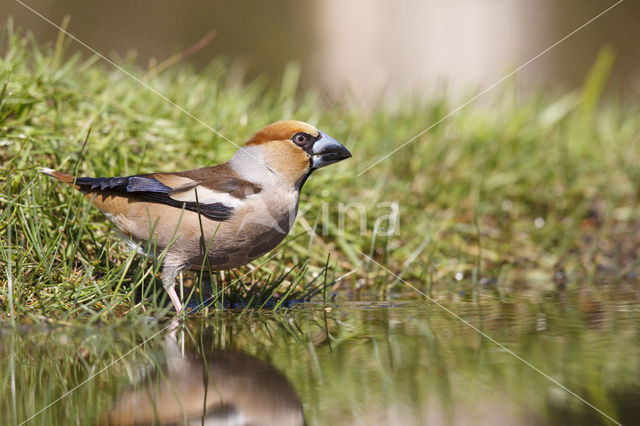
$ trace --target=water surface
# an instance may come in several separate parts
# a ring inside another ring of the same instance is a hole
[[[0,424],[47,424],[213,424],[406,425],[431,424],[476,425],[613,424],[605,416],[541,374],[547,374],[612,418],[625,425],[640,423],[640,304],[623,302],[596,302],[570,298],[533,303],[523,301],[446,305],[454,312],[503,345],[504,349],[434,304],[417,302],[378,304],[305,305],[273,314],[224,312],[208,318],[193,318],[178,326],[148,318],[132,323],[83,325],[20,326],[1,330]]]

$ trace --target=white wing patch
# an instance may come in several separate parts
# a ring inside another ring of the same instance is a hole
[[[179,187],[169,193],[170,198],[176,201],[183,202],[190,202],[195,203],[196,201],[201,204],[206,204],[221,203],[228,207],[237,208],[241,200],[225,192],[220,192],[198,185],[181,191]],[[196,190],[197,192],[197,200],[196,197]]]
[[[235,208],[239,205],[240,200],[226,192],[216,191],[201,185],[199,181],[194,180],[187,177],[172,175],[156,175],[155,179],[172,188],[167,195],[172,199],[179,202],[187,202],[196,203],[196,190],[197,192],[197,201],[201,204],[206,204],[221,203],[228,207]]]

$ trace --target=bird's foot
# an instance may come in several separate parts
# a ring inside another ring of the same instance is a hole
[[[174,306],[176,311],[176,315],[180,315],[182,311],[182,305],[174,286],[172,286],[166,289]]]

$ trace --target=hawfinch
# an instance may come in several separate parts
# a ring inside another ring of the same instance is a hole
[[[181,270],[209,268],[213,270],[223,270],[241,266],[265,254],[277,246],[291,229],[297,213],[300,191],[306,180],[314,170],[351,157],[350,153],[342,144],[310,125],[300,121],[284,121],[271,124],[256,133],[225,164],[172,173],[157,173],[120,177],[100,178],[80,177],[46,168],[40,171],[80,190],[119,228],[127,242],[138,249],[149,241],[159,254],[164,252],[162,275],[162,282],[179,314],[183,308],[175,290],[175,279]]]

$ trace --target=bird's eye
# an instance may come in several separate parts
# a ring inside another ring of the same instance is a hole
[[[297,133],[292,138],[295,143],[299,145],[304,145],[307,141],[309,136],[303,133]]]

